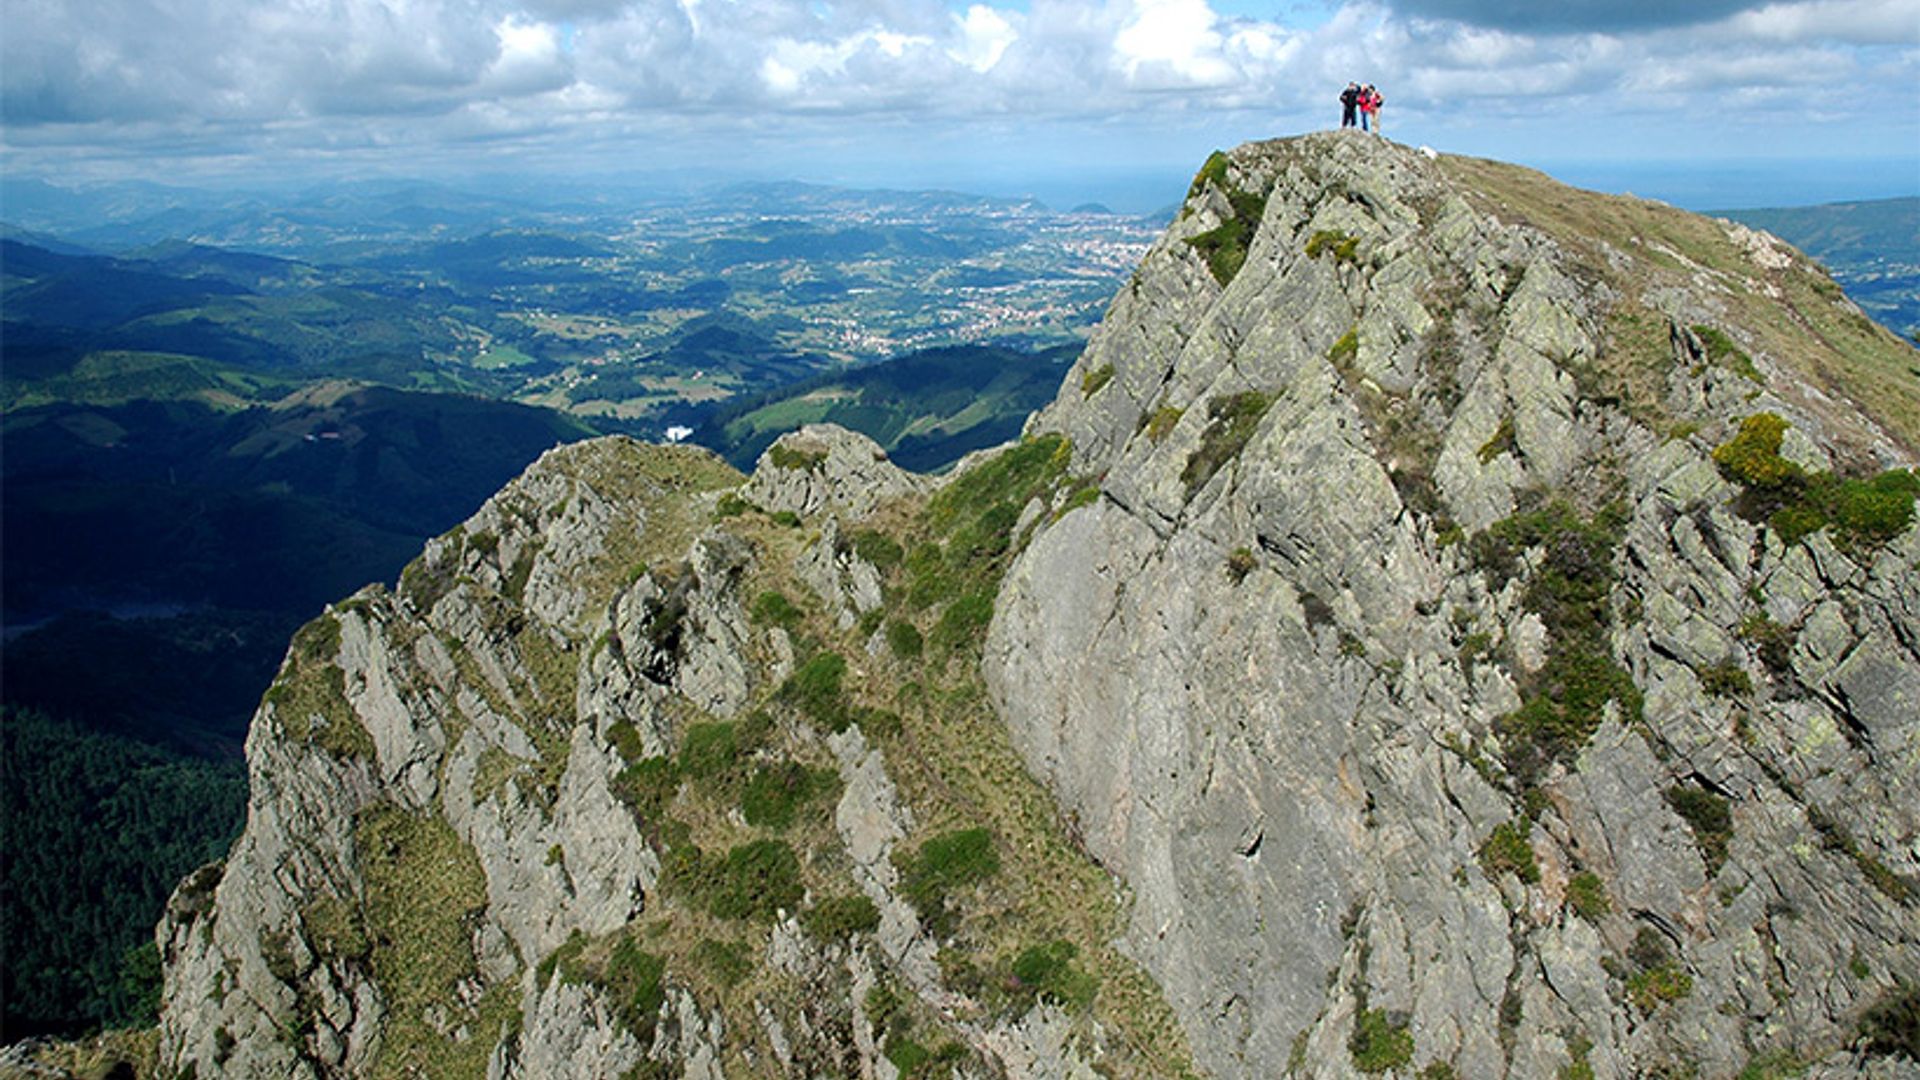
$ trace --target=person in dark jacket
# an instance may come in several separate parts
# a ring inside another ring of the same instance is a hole
[[[1349,128],[1356,126],[1356,110],[1360,95],[1360,89],[1357,83],[1350,81],[1347,87],[1340,95],[1340,100],[1342,107],[1341,128]]]

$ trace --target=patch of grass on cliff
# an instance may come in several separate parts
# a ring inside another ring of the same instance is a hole
[[[982,828],[968,828],[935,835],[924,842],[916,852],[904,857],[896,856],[901,872],[901,892],[918,910],[922,918],[936,934],[950,933],[955,923],[949,900],[956,889],[982,881],[999,872],[1001,862],[990,832]]]
[[[1228,171],[1231,163],[1225,152],[1216,149],[1210,154],[1196,174],[1190,185],[1186,198],[1192,200],[1201,194],[1207,186],[1211,185],[1224,190],[1228,184]]]
[[[1728,857],[1728,847],[1733,831],[1731,808],[1727,799],[1701,787],[1693,785],[1674,785],[1664,792],[1665,801],[1689,826],[1710,878],[1717,873]]]
[[[1323,254],[1332,254],[1337,263],[1348,264],[1356,263],[1359,238],[1340,231],[1321,230],[1312,234],[1304,248],[1305,255],[1310,259],[1317,259]]]
[[[1707,363],[1727,368],[1757,384],[1764,384],[1764,380],[1754,365],[1751,357],[1737,346],[1726,334],[1713,327],[1702,325],[1693,325],[1690,329],[1702,345]]]
[[[1366,1009],[1355,1017],[1355,1027],[1348,1044],[1354,1067],[1362,1073],[1379,1074],[1402,1068],[1411,1062],[1414,1051],[1414,1040],[1406,1019],[1392,1017],[1382,1009]]]
[[[1520,553],[1539,547],[1544,555],[1528,581],[1523,606],[1538,615],[1548,632],[1547,657],[1541,669],[1521,679],[1522,707],[1497,721],[1509,773],[1529,788],[1552,762],[1570,763],[1603,720],[1608,703],[1616,704],[1629,722],[1639,720],[1643,697],[1629,674],[1612,658],[1609,640],[1612,622],[1609,599],[1617,575],[1613,563],[1624,525],[1624,510],[1615,506],[1585,518],[1564,501],[1554,501],[1539,510],[1513,515],[1474,537],[1470,547],[1475,562],[1497,589],[1521,568]]]
[[[1232,212],[1228,218],[1215,228],[1188,238],[1186,242],[1202,256],[1215,280],[1223,287],[1230,283],[1244,265],[1251,243],[1264,215],[1267,199],[1264,194],[1240,190],[1227,185],[1223,177],[1216,187],[1226,195]]]
[[[1518,818],[1496,827],[1482,844],[1479,853],[1481,866],[1488,876],[1496,878],[1503,873],[1512,873],[1525,884],[1537,884],[1541,879],[1541,870],[1530,842],[1531,822],[1524,818]]]
[[[1183,468],[1182,477],[1189,498],[1198,491],[1227,463],[1239,455],[1253,435],[1273,401],[1268,395],[1252,390],[1211,398],[1208,407],[1209,424],[1202,433],[1200,444]]]
[[[743,785],[741,799],[742,814],[748,824],[780,832],[790,827],[801,809],[835,791],[839,785],[836,774],[826,770],[815,770],[794,761],[783,761],[758,767]]]
[[[1568,904],[1576,915],[1595,925],[1613,909],[1603,882],[1598,875],[1590,871],[1583,871],[1570,878],[1567,885],[1566,896]]]
[[[1015,1014],[1024,1013],[1040,1002],[1052,1003],[1073,1012],[1085,1011],[1091,1004],[1098,986],[1075,962],[1079,950],[1070,941],[1056,940],[1024,948],[1008,965],[1003,985],[1004,1001],[1008,1011]]]
[[[563,984],[592,986],[600,991],[610,1006],[617,1023],[644,1045],[650,1043],[665,996],[666,960],[644,950],[635,938],[624,933],[609,939],[592,940],[576,929],[569,939],[540,962],[535,973],[537,985],[544,989],[557,973]]]
[[[1837,547],[1855,554],[1886,544],[1906,531],[1913,521],[1915,496],[1920,495],[1920,476],[1907,469],[1888,470],[1868,479],[1844,479],[1825,471],[1809,473],[1779,453],[1788,422],[1773,413],[1758,413],[1744,419],[1734,437],[1714,450],[1713,456],[1723,475],[1743,488],[1735,510],[1751,521],[1764,522],[1789,545],[1830,526]]]
[[[324,614],[302,627],[293,638],[286,663],[264,697],[289,738],[297,742],[312,742],[339,760],[373,760],[376,750],[371,736],[345,698],[345,674],[337,663],[341,639],[339,622],[331,614]]]
[[[825,462],[827,455],[825,451],[804,451],[796,450],[784,443],[776,443],[767,450],[767,458],[770,464],[777,468],[792,471],[813,471]]]
[[[366,884],[364,920],[368,963],[390,1011],[372,1075],[462,1078],[485,1073],[485,1063],[503,1033],[518,1024],[517,996],[510,981],[488,988],[475,1005],[466,1005],[458,988],[478,974],[470,926],[487,907],[486,880],[475,853],[439,815],[410,813],[392,805],[365,809],[355,820],[354,844]],[[464,1026],[472,1036],[461,1042],[446,1033]]]
[[[1845,825],[1818,807],[1808,807],[1808,818],[1824,848],[1847,856],[1856,866],[1871,885],[1896,904],[1911,904],[1916,895],[1916,888],[1859,845]]]
[[[1115,373],[1113,365],[1109,363],[1087,371],[1083,377],[1081,387],[1084,398],[1091,398],[1107,385],[1113,378]]]
[[[790,702],[812,721],[824,729],[835,732],[843,731],[853,718],[844,699],[843,687],[847,666],[844,656],[832,651],[821,651],[802,663],[781,687],[780,696]]]
[[[830,942],[845,942],[855,935],[871,933],[878,928],[880,921],[878,909],[866,895],[852,894],[824,899],[801,915],[802,925],[816,938]]]

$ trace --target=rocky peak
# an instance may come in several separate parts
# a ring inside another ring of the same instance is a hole
[[[1884,399],[1840,395],[1840,366],[1880,386],[1914,354],[1860,317],[1817,267],[1768,238],[1649,203],[1576,192],[1510,166],[1426,155],[1354,133],[1330,133],[1216,154],[1031,433],[1069,436],[1077,469],[1100,477],[1101,499],[1037,537],[1008,573],[985,654],[988,683],[1029,764],[1083,828],[1088,849],[1135,889],[1130,942],[1189,1026],[1201,1064],[1216,1075],[1265,1075],[1281,1061],[1318,1076],[1433,1063],[1463,1075],[1634,1074],[1673,1069],[1723,1076],[1768,1053],[1818,1055],[1845,1043],[1856,1017],[1913,971],[1913,773],[1920,666],[1909,625],[1916,553],[1909,472],[1850,482],[1898,489],[1880,542],[1769,521],[1721,454],[1759,416],[1778,422],[1770,455],[1832,490],[1832,463],[1911,464],[1916,388],[1902,383]],[[1777,968],[1786,909],[1833,917],[1797,975]],[[1840,658],[1900,689],[1861,698],[1835,681]],[[1805,757],[1807,725],[1854,732]],[[1867,811],[1838,834],[1824,830],[1837,800]],[[1834,983],[1856,948],[1877,954]],[[1787,987],[1821,983],[1819,1005]]]
[[[200,1075],[695,1076],[1419,1076],[1888,1075],[1920,970],[1920,532],[1913,529],[1914,352],[1865,322],[1817,267],[1771,238],[1653,204],[1571,191],[1528,171],[1333,132],[1215,154],[1028,436],[932,480],[901,472],[866,438],[821,425],[783,436],[745,478],[704,452],[606,439],[553,451],[407,569],[397,588],[369,587],[302,631],[253,725],[249,826],[227,861],[183,883],[160,930],[168,972],[161,1050],[168,1068]]]

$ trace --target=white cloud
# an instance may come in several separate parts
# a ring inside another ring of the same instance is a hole
[[[1736,15],[1728,21],[1733,31],[1758,39],[1790,42],[1829,41],[1869,45],[1883,44],[1904,45],[1920,44],[1920,7],[1911,0],[1816,0],[1798,3],[1775,3]]]
[[[948,56],[977,73],[985,73],[997,65],[1007,50],[1019,37],[1019,33],[1004,14],[985,4],[974,4],[968,8],[964,16],[954,14],[961,40],[948,50]]]
[[[1818,85],[1870,78],[1883,87],[1885,122],[1861,136],[1899,153],[1920,112],[1920,23],[1913,0],[1805,0],[1759,4],[1720,0],[1678,19],[1641,0],[1591,0],[1549,33],[1526,29],[1517,0],[1345,0],[1317,27],[1224,13],[1212,0],[971,0],[963,8],[943,0],[347,0],[7,0],[7,32],[0,36],[0,148],[153,154],[168,144],[194,154],[338,152],[344,147],[443,146],[453,155],[465,140],[630,147],[696,130],[715,133],[804,132],[811,117],[862,116],[850,139],[890,124],[898,131],[1011,130],[1066,123],[1141,142],[1217,128],[1247,138],[1333,123],[1333,97],[1350,77],[1378,83],[1390,98],[1389,131],[1534,130],[1573,146],[1587,128],[1624,146],[1649,138],[1751,140],[1753,130],[1820,121],[1831,104]],[[1690,133],[1682,122],[1711,118],[1712,128]]]
[[[1219,19],[1206,0],[1133,0],[1133,14],[1112,40],[1114,61],[1133,82],[1165,87],[1180,85],[1216,86],[1231,80],[1236,72],[1220,55],[1223,39],[1215,28]]]

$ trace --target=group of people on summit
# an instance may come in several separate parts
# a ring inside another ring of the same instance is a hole
[[[1378,134],[1381,130],[1379,111],[1384,99],[1372,84],[1361,85],[1354,82],[1350,82],[1339,98],[1342,105],[1341,128],[1350,128],[1356,126],[1356,113],[1358,113],[1358,126],[1363,130]]]

